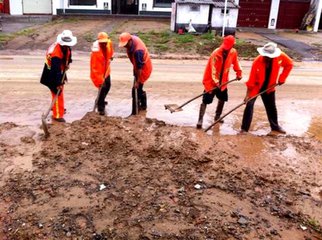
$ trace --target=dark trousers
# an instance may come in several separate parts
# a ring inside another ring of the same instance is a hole
[[[279,129],[277,112],[275,100],[275,92],[270,92],[272,93],[265,93],[261,95],[262,100],[264,104],[268,119],[272,130],[277,130]],[[245,109],[244,112],[241,129],[247,131],[249,130],[252,121],[254,104],[255,104],[256,98],[252,99],[252,100],[248,101]]]
[[[138,96],[138,102],[139,110],[145,110],[147,107],[147,102],[146,93],[143,89],[143,86],[145,86],[141,83],[139,83],[139,86],[137,90]],[[134,98],[134,88],[132,88],[132,98]]]
[[[97,104],[98,111],[101,112],[105,111],[105,99],[110,89],[111,85],[111,80],[109,75],[104,81],[101,87],[101,88]]]

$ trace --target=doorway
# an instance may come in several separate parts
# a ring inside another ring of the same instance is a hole
[[[140,0],[112,0],[112,14],[127,14],[138,15],[138,1]]]
[[[51,14],[52,12],[52,4],[51,0],[24,0],[22,1],[23,5],[23,14]]]

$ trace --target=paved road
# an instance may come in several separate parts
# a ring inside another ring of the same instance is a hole
[[[45,111],[50,103],[49,91],[42,85],[38,83],[43,66],[44,57],[38,54],[33,56],[5,55],[0,55],[0,81],[1,85],[0,92],[0,123],[8,121],[24,124],[39,126],[41,113]],[[200,93],[202,89],[201,81],[206,61],[172,60],[153,60],[154,70],[151,78],[145,87],[148,93],[148,108],[147,117],[157,118],[167,122],[181,125],[194,126],[197,120],[198,111],[200,100],[194,101],[185,108],[183,112],[172,114],[164,110],[163,105],[167,103],[182,103]],[[293,71],[286,84],[278,89],[278,106],[281,122],[288,131],[296,135],[300,135],[308,131],[312,124],[322,124],[322,86],[321,71],[322,63],[316,62],[296,63]],[[67,111],[66,119],[70,122],[80,118],[93,108],[93,102],[96,96],[97,92],[89,80],[89,57],[75,52],[73,56],[74,60],[68,73],[69,82],[66,86],[65,96]],[[107,99],[109,103],[108,108],[108,115],[125,117],[129,115],[131,99],[130,90],[132,82],[132,69],[128,60],[116,58],[112,65],[112,87]],[[245,95],[245,86],[240,81],[229,86],[230,98],[225,108],[226,112],[240,103]],[[235,133],[239,127],[242,115],[243,107],[229,116],[222,128],[224,133]],[[260,113],[259,123],[254,120],[255,131],[263,132],[267,131],[267,122],[261,101],[257,101]],[[241,61],[244,71],[244,78],[246,80],[252,63],[248,61]],[[207,108],[206,125],[211,124],[215,106]]]
[[[312,53],[315,49],[309,45],[302,42],[291,39],[286,38],[279,36],[275,34],[265,34],[260,34],[274,42],[279,44],[287,48],[291,49],[300,54],[303,58],[302,60],[305,61],[320,60],[322,59],[320,59]]]

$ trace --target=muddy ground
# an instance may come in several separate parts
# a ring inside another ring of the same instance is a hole
[[[73,52],[74,61],[68,73],[69,81],[65,88],[66,124],[49,124],[51,136],[46,140],[40,127],[40,117],[50,104],[49,90],[39,84],[45,50],[61,26],[43,34],[43,44],[36,47],[29,41],[29,49],[12,41],[12,48],[1,52],[0,61],[0,190],[0,239],[223,239],[253,239],[322,240],[322,127],[322,89],[320,77],[321,63],[311,62],[296,63],[287,83],[277,89],[277,105],[280,123],[287,131],[286,135],[269,135],[269,127],[262,102],[257,101],[250,134],[239,135],[243,106],[227,117],[222,125],[218,125],[208,133],[195,129],[200,101],[195,101],[185,107],[183,112],[170,114],[162,105],[169,103],[180,104],[198,94],[202,91],[201,80],[206,60],[168,60],[153,59],[154,71],[145,88],[148,93],[148,110],[135,117],[129,117],[131,100],[132,69],[127,59],[115,58],[112,64],[112,87],[108,97],[107,116],[103,117],[91,112],[97,91],[89,80],[87,43],[79,44],[85,48]],[[229,86],[229,101],[224,108],[225,113],[241,102],[246,90],[244,84],[251,66],[251,61],[242,61],[244,80]],[[212,123],[216,102],[207,108],[204,127]],[[97,26],[93,22],[88,31]],[[87,31],[85,26],[78,31]]]
[[[51,137],[45,141],[41,133],[29,132],[12,123],[1,123],[1,143],[0,148],[3,159],[11,159],[17,164],[25,162],[24,171],[15,171],[12,166],[5,167],[6,177],[1,186],[1,239],[163,239],[321,239],[322,204],[321,171],[322,143],[313,137],[240,135],[220,135],[215,128],[213,135],[209,135],[190,127],[182,127],[166,124],[162,121],[146,118],[144,114],[132,118],[102,117],[94,113],[88,113],[83,119],[64,125],[50,125]],[[28,157],[32,156],[31,162],[27,164]]]
[[[239,109],[225,119],[225,123],[206,134],[195,129],[200,101],[196,101],[186,106],[182,112],[171,114],[162,107],[167,103],[182,103],[203,91],[199,79],[204,67],[204,61],[154,60],[154,74],[146,85],[149,108],[139,116],[127,118],[130,112],[131,67],[125,59],[115,59],[112,68],[112,87],[108,97],[107,116],[103,117],[90,113],[96,93],[88,78],[88,57],[76,53],[69,74],[69,82],[66,87],[67,124],[50,124],[51,137],[45,141],[40,125],[40,115],[48,107],[50,99],[48,90],[38,82],[43,59],[41,55],[32,56],[6,55],[0,58],[1,72],[0,149],[1,190],[0,197],[0,239],[318,239],[322,239],[321,229],[322,179],[321,86],[319,82],[320,63],[297,63],[287,83],[277,90],[277,103],[281,125],[289,132],[284,136],[268,136],[269,128],[261,100],[257,101],[250,135],[238,135],[243,108]],[[245,85],[239,82],[229,86],[230,99],[225,107],[224,112],[239,104],[245,93]],[[205,127],[211,123],[215,108],[215,103],[207,109]],[[246,77],[251,63],[242,61]],[[303,78],[309,84],[303,85]]]

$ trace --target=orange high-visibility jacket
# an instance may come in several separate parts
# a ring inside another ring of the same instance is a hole
[[[203,83],[204,87],[207,92],[219,85],[220,77],[221,72],[223,63],[223,59],[222,55],[223,49],[221,46],[213,51],[210,57],[206,66],[203,78]],[[225,61],[225,62],[222,79],[221,78],[221,83],[226,83],[228,80],[230,68],[233,63],[233,68],[236,73],[236,76],[241,78],[242,76],[242,70],[238,61],[236,49],[232,48],[229,52]],[[221,91],[225,90],[227,87],[227,85],[225,85],[221,87]]]
[[[265,60],[263,56],[257,56],[253,62],[250,74],[249,79],[246,83],[249,93],[248,97],[252,97],[259,93],[261,88],[263,85],[265,80],[266,68]],[[269,81],[268,88],[272,86],[277,83],[281,83],[281,84],[285,83],[286,79],[290,72],[293,67],[293,62],[286,54],[282,52],[280,56],[273,59],[272,62],[272,68]],[[280,67],[284,67],[282,72],[279,76]],[[267,93],[275,91],[274,87]]]
[[[44,66],[40,82],[45,85],[52,91],[56,93],[57,91],[57,86],[63,85],[63,81],[67,79],[67,77],[65,74],[65,79],[62,79],[63,75],[63,73],[68,65],[72,62],[71,55],[71,50],[68,46],[67,50],[66,55],[65,57],[61,47],[58,43],[53,43],[48,49],[46,53],[46,57]],[[53,59],[57,60],[59,61],[55,61],[55,66],[52,66]]]
[[[135,59],[134,54],[137,50],[143,50],[144,54],[144,55],[143,59],[144,63],[142,70],[141,77],[139,80],[142,84],[143,83],[150,77],[152,70],[152,63],[147,49],[145,45],[141,39],[137,37],[132,35],[132,40],[134,45],[134,49],[132,53],[131,54],[128,50],[127,53],[127,54],[133,66],[135,73],[138,69],[137,68]]]
[[[94,42],[92,49],[90,61],[90,76],[93,83],[97,88],[101,85],[102,85],[106,77],[110,76],[111,70],[110,65],[114,52],[111,39],[107,42],[106,53],[106,60],[105,58],[101,48],[100,49],[98,41]]]
[[[50,69],[51,71],[51,59],[55,57],[56,57],[62,60],[64,59],[64,55],[60,46],[58,43],[53,43],[48,49],[46,53],[46,58],[45,63],[49,71]],[[71,52],[69,47],[68,49],[66,58],[66,62],[61,61],[61,71],[63,72],[68,65],[71,61]]]

